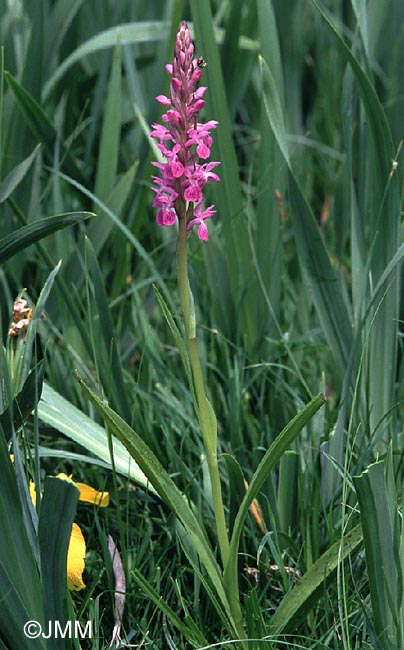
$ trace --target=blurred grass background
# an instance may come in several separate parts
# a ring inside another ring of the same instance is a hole
[[[387,455],[386,474],[401,495],[403,390],[401,273],[402,243],[402,173],[398,162],[403,132],[404,4],[399,0],[309,2],[305,0],[170,1],[48,0],[0,0],[3,83],[0,90],[0,182],[41,144],[26,175],[1,205],[0,238],[41,217],[76,211],[94,211],[98,217],[58,232],[16,254],[0,267],[1,328],[5,342],[16,296],[23,290],[35,304],[52,268],[64,260],[46,303],[46,317],[39,323],[38,355],[44,358],[46,381],[63,397],[95,418],[75,378],[76,369],[139,432],[184,492],[190,496],[209,526],[212,521],[201,440],[180,359],[152,290],[155,283],[175,315],[178,311],[175,274],[175,229],[156,228],[149,182],[154,155],[147,131],[161,110],[154,98],[169,87],[164,64],[172,59],[173,39],[180,20],[189,20],[195,39],[196,53],[207,61],[205,118],[219,120],[211,160],[220,160],[220,183],[208,189],[207,203],[216,203],[218,214],[211,220],[209,244],[190,238],[191,277],[202,335],[208,388],[219,420],[220,451],[234,455],[248,480],[268,446],[293,415],[321,389],[329,400],[281,462],[259,497],[266,533],[264,537],[252,517],[245,531],[240,565],[243,592],[255,594],[268,633],[273,613],[300,573],[304,574],[324,552],[360,519],[352,477]],[[188,648],[134,581],[133,570],[138,570],[181,617],[187,606],[206,639],[221,641],[221,623],[187,563],[177,536],[175,521],[156,498],[99,466],[69,459],[70,452],[86,452],[40,421],[40,444],[65,453],[65,458],[43,457],[42,472],[64,471],[113,493],[113,506],[94,519],[93,513],[79,513],[88,540],[87,591],[74,596],[74,606],[80,618],[99,617],[97,648],[107,647],[112,627],[112,574],[99,545],[109,531],[119,540],[129,581],[124,628],[129,641],[150,648]],[[349,567],[323,588],[318,604],[273,647],[341,648],[394,647],[395,641],[379,639],[383,616],[375,620],[363,550],[351,557]],[[397,596],[396,627],[401,627],[401,597]],[[25,437],[30,440],[32,425],[28,420]],[[226,465],[221,469],[226,490]]]

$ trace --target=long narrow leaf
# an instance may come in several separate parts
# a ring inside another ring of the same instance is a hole
[[[92,212],[73,212],[44,218],[37,220],[26,225],[0,240],[0,264],[30,245],[59,230],[84,221],[88,218],[96,216]]]
[[[325,585],[335,574],[338,564],[354,553],[363,542],[362,525],[358,525],[343,537],[343,545],[340,541],[336,542],[317,560],[291,590],[284,597],[271,620],[270,625],[272,633],[293,632],[300,621],[304,619],[322,595]]]
[[[134,43],[139,43],[166,39],[169,31],[169,23],[164,21],[140,21],[136,23],[130,23],[119,25],[101,32],[82,44],[65,59],[45,85],[43,91],[43,99],[47,99],[56,84],[73,64],[86,56],[114,46],[119,42],[123,45]]]
[[[119,349],[117,349],[117,338],[114,331],[113,322],[108,302],[108,299],[102,275],[94,249],[89,239],[85,237],[85,248],[89,265],[90,274],[93,281],[94,293],[98,311],[104,345],[96,347],[96,354],[103,349],[104,354],[103,356],[107,365],[106,372],[102,375],[105,391],[113,397],[114,403],[118,405],[122,413],[126,420],[130,421],[131,417],[131,410],[127,397],[123,377],[123,372]]]
[[[325,396],[321,393],[310,402],[291,420],[277,437],[265,454],[254,473],[250,482],[249,487],[239,508],[235,521],[230,543],[229,561],[225,571],[224,577],[226,585],[229,590],[237,593],[238,589],[237,563],[239,544],[244,523],[251,505],[272,470],[279,461],[284,453],[289,449],[293,441],[325,402]]]
[[[56,392],[45,381],[41,398],[38,407],[38,418],[62,433],[110,466],[111,462],[107,434],[105,430],[84,413]],[[113,439],[114,464],[116,471],[124,476],[129,477],[137,483],[152,493],[157,494],[145,476],[119,440]]]
[[[53,161],[55,141],[58,139],[58,134],[53,124],[45,112],[40,105],[28,91],[24,89],[10,73],[5,72],[5,77],[14,95],[18,105],[24,116],[26,121],[36,139],[43,143],[48,154],[49,160]],[[63,168],[70,174],[82,182],[85,182],[85,178],[81,169],[67,147],[62,143],[58,143],[61,150],[61,156],[63,160]]]
[[[65,612],[65,603],[67,591],[67,555],[73,521],[79,496],[79,490],[72,482],[53,477],[48,477],[45,482],[38,527],[38,532],[41,560],[41,578],[43,587],[45,623],[54,624],[57,620],[64,629]],[[56,636],[52,641],[52,647],[56,650],[63,650],[66,646],[64,638]]]
[[[333,267],[311,210],[304,197],[294,173],[288,151],[284,122],[279,95],[271,73],[265,61],[261,57],[261,69],[263,84],[264,100],[268,119],[280,149],[289,168],[289,177],[290,197],[295,237],[300,263],[311,286],[313,299],[324,333],[334,355],[342,377],[346,367],[352,343],[352,336],[351,319],[339,285],[339,281]]]
[[[23,517],[21,504],[16,481],[15,471],[9,457],[9,451],[6,446],[4,437],[0,430],[0,459],[1,463],[0,482],[0,582],[1,603],[0,612],[0,632],[6,638],[14,638],[13,634],[22,636],[24,623],[31,619],[43,623],[42,592],[37,564],[27,534]],[[44,647],[39,641],[35,647]],[[9,636],[10,628],[14,627],[13,633]],[[22,642],[21,648],[29,647]]]
[[[0,204],[8,198],[26,175],[39,150],[40,145],[37,145],[29,156],[15,167],[0,184]]]
[[[122,56],[121,44],[118,40],[113,52],[111,73],[106,100],[97,163],[97,170],[94,193],[101,199],[105,200],[108,196],[114,185],[117,171],[119,148],[121,125],[121,78]],[[117,34],[119,40],[119,31]]]
[[[225,243],[224,252],[233,302],[233,308],[239,309],[238,318],[233,320],[232,325],[244,333],[253,312],[247,308],[249,292],[245,287],[252,272],[246,220],[243,215],[243,200],[236,153],[232,133],[232,124],[225,94],[224,74],[221,68],[210,5],[208,1],[191,0],[190,4],[194,23],[195,35],[201,54],[205,55],[208,64],[206,69],[207,83],[209,89],[206,98],[209,117],[219,121],[219,126],[214,135],[212,154],[215,159],[221,162],[222,175],[221,180],[214,189],[218,209],[221,219],[223,236]]]
[[[96,394],[79,378],[80,384],[88,397],[113,433],[127,449],[164,501],[181,522],[193,543],[200,560],[206,571],[222,605],[227,613],[230,625],[235,633],[236,628],[217,562],[196,517],[185,499],[167,472],[149,448],[135,431],[106,404],[100,400]]]
[[[359,476],[353,477],[354,484],[358,499],[361,516],[372,606],[375,629],[381,640],[384,647],[398,647],[400,638],[397,632],[397,624],[401,615],[402,583],[401,573],[397,569],[399,560],[397,553],[399,542],[399,536],[396,524],[396,505],[395,500],[390,498],[388,485],[385,474],[385,462],[381,461],[371,465]],[[389,469],[393,477],[392,464]]]

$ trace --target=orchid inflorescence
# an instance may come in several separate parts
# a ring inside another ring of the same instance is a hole
[[[160,226],[172,226],[179,219],[186,219],[186,228],[188,232],[196,225],[198,237],[203,240],[208,241],[208,231],[205,221],[216,212],[214,205],[204,208],[202,191],[207,181],[220,181],[219,177],[212,171],[220,162],[198,162],[209,158],[212,141],[210,131],[217,127],[218,121],[212,120],[205,123],[198,122],[198,116],[205,103],[202,98],[207,89],[205,86],[195,87],[202,74],[202,68],[206,65],[202,58],[193,58],[194,48],[187,23],[183,21],[180,26],[176,36],[173,64],[166,64],[166,70],[171,75],[170,96],[160,95],[155,99],[168,110],[161,118],[166,125],[154,123],[150,136],[159,141],[157,145],[167,161],[162,163],[152,162],[160,171],[162,177],[153,176],[154,185],[152,189],[156,194],[152,206],[158,209],[156,220]]]

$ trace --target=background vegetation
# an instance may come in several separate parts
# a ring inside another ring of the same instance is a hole
[[[114,579],[106,535],[111,534],[121,552],[126,576],[126,600],[121,639],[148,649],[222,647],[231,638],[180,523],[151,487],[145,488],[145,478],[118,443],[111,462],[111,436],[77,380],[76,373],[138,433],[189,500],[211,540],[214,526],[203,446],[179,352],[152,287],[156,285],[174,318],[178,318],[175,259],[175,230],[156,227],[149,179],[156,154],[147,132],[162,108],[153,99],[169,87],[164,65],[172,59],[173,37],[182,18],[190,22],[197,53],[205,58],[206,119],[218,119],[211,159],[220,161],[221,182],[209,188],[208,202],[217,204],[208,244],[190,238],[190,275],[196,302],[208,390],[218,418],[221,472],[230,528],[245,488],[266,451],[294,415],[322,390],[328,401],[307,424],[267,478],[258,495],[261,515],[246,520],[239,553],[240,588],[247,635],[258,640],[250,648],[400,648],[404,642],[401,515],[403,394],[401,268],[402,248],[402,176],[400,154],[403,132],[404,4],[399,0],[328,0],[321,3],[304,0],[198,1],[0,0],[1,29],[0,134],[0,268],[2,420],[5,441],[17,434],[27,475],[42,478],[63,471],[112,495],[107,510],[80,506],[75,517],[87,537],[86,590],[68,596],[69,613],[81,621],[94,620],[95,637],[88,648],[108,648],[114,624]],[[27,342],[18,345],[8,337],[14,300],[22,293],[35,309]],[[3,496],[1,522],[16,522],[21,516]],[[0,640],[4,648],[13,647],[4,619],[10,614],[4,608],[0,616]],[[5,562],[0,567],[2,594],[12,578]],[[22,544],[14,559],[23,571],[29,550]],[[7,470],[0,479],[1,494],[8,495],[12,474]],[[13,525],[1,523],[5,550]],[[14,585],[24,604],[23,587],[15,576]],[[8,452],[2,440],[2,457],[6,465]]]

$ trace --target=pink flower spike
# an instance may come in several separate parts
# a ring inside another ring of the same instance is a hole
[[[154,176],[152,189],[155,194],[152,206],[157,209],[156,222],[162,226],[173,225],[177,218],[182,222],[187,219],[186,210],[194,203],[194,212],[186,227],[189,232],[196,225],[198,237],[204,241],[208,241],[208,231],[205,221],[216,213],[213,205],[203,211],[203,191],[207,182],[219,181],[217,174],[212,171],[220,162],[206,162],[210,157],[212,142],[210,131],[216,128],[218,121],[211,120],[205,124],[199,121],[199,114],[205,105],[204,96],[207,90],[206,86],[197,87],[205,66],[202,57],[194,58],[194,48],[187,23],[183,21],[179,27],[175,42],[173,62],[165,66],[167,72],[171,77],[169,93],[156,96],[157,102],[168,109],[162,117],[163,124],[153,124],[150,136],[157,140],[156,144],[166,162],[153,163],[161,176]]]

